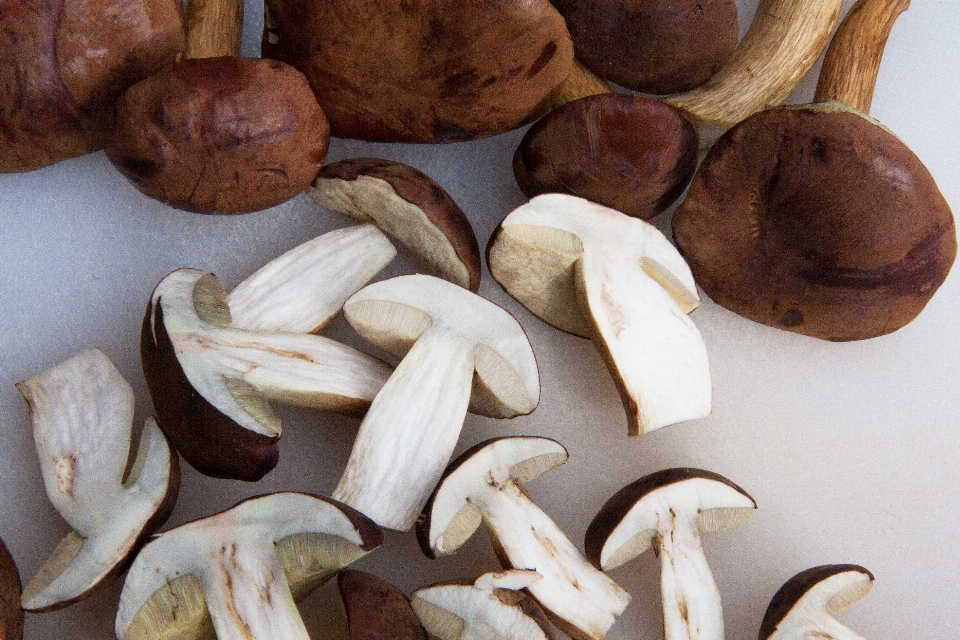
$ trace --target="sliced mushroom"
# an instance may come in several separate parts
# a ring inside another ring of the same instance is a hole
[[[670,242],[652,225],[583,199],[561,194],[548,194],[536,197],[507,216],[491,239],[487,255],[491,273],[504,289],[538,317],[560,329],[593,339],[619,388],[626,412],[630,435],[638,435],[663,426],[708,415],[711,409],[711,384],[706,349],[698,330],[687,315],[700,304],[691,272]]]
[[[18,571],[14,561],[4,542],[0,539],[0,640],[22,640],[23,634],[24,611],[21,607],[21,600],[20,595],[21,585]]]
[[[538,572],[523,570],[508,570],[501,573],[488,573],[481,576],[471,585],[467,584],[442,583],[418,589],[412,594],[411,605],[430,634],[441,640],[553,640],[554,636],[551,626],[541,606],[523,589],[543,577]]]
[[[362,222],[372,222],[410,251],[414,258],[418,271],[444,279],[475,292],[479,287],[481,270],[479,246],[469,220],[450,195],[430,177],[414,168],[398,162],[373,158],[354,158],[325,165],[307,193],[322,206]]]
[[[41,470],[48,498],[72,529],[22,592],[23,608],[32,611],[54,611],[84,598],[107,579],[120,573],[126,560],[143,540],[164,523],[174,507],[179,487],[179,470],[176,458],[153,419],[147,419],[131,469],[125,474],[130,450],[134,405],[133,390],[104,353],[97,349],[89,349],[52,368],[16,384],[28,405]]]
[[[343,309],[347,321],[368,341],[403,360],[374,400],[362,422],[351,455],[333,497],[361,511],[388,529],[409,530],[453,453],[467,410],[493,417],[508,418],[533,412],[539,400],[539,377],[535,357],[523,329],[510,314],[494,304],[454,284],[426,275],[408,275],[371,284],[350,298]]]
[[[338,587],[346,612],[350,640],[427,640],[427,633],[411,606],[410,602],[401,591],[389,583],[370,574],[354,570],[344,570],[338,574]]]
[[[661,563],[661,588],[663,607],[665,640],[724,640],[724,626],[720,595],[701,545],[700,534],[718,532],[739,525],[750,517],[756,508],[756,502],[742,489],[717,473],[687,468],[675,468],[650,474],[623,488],[606,502],[587,529],[585,543],[587,557],[600,569],[609,570],[626,563],[652,546]]]
[[[199,639],[206,638],[261,640],[310,640],[294,603],[341,570],[382,545],[382,533],[370,519],[335,501],[299,493],[279,493],[246,500],[219,514],[179,526],[156,537],[137,555],[125,579],[116,620],[116,636],[121,640]]]
[[[862,566],[849,564],[815,566],[799,573],[783,584],[771,600],[760,627],[759,640],[803,640],[807,638],[815,638],[825,640],[864,640],[861,636],[838,622],[833,616],[865,597],[873,587],[874,575]]]
[[[223,285],[215,275],[192,269],[179,269],[162,280],[153,293],[142,324],[141,357],[146,379],[161,428],[181,455],[202,474],[256,481],[276,465],[279,453],[280,422],[268,404],[270,400],[349,414],[362,414],[391,373],[387,365],[355,349],[321,336],[283,332],[251,331],[231,328],[231,317]]]
[[[469,449],[451,463],[431,497],[417,526],[417,533],[421,548],[428,557],[453,553],[484,523],[501,563],[505,568],[530,569],[544,577],[528,585],[528,589],[562,631],[576,640],[600,640],[627,606],[630,596],[606,575],[595,569],[549,517],[533,503],[521,485],[565,462],[568,456],[566,450],[554,440],[536,437],[509,437],[485,441]]]

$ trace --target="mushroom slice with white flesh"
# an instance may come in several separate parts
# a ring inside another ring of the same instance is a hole
[[[873,587],[874,575],[862,566],[849,564],[837,564],[814,567],[801,572],[783,584],[771,600],[761,624],[758,640],[804,640],[808,638],[816,638],[822,640],[865,640],[861,636],[838,622],[833,616],[865,597]]]
[[[710,415],[712,389],[706,349],[698,329],[688,316],[701,302],[690,269],[668,239],[653,225],[575,196],[545,193],[510,213],[502,222],[488,246],[488,263],[492,274],[505,290],[538,317],[559,329],[591,339],[605,359],[623,400],[630,435],[639,435],[666,425]]]
[[[561,630],[576,640],[598,640],[603,637],[628,604],[631,596],[610,578],[593,567],[550,518],[534,503],[521,485],[566,462],[568,455],[563,446],[553,440],[537,437],[506,437],[483,442],[466,451],[449,466],[426,506],[416,529],[421,548],[428,557],[453,553],[484,523],[503,567],[532,570],[542,575],[542,579],[529,584],[527,588]]]
[[[214,275],[193,269],[179,269],[162,280],[154,290],[142,324],[141,355],[144,372],[160,425],[175,448],[195,469],[209,476],[256,481],[276,465],[279,453],[280,422],[267,402],[272,400],[313,408],[356,415],[364,411],[390,375],[390,366],[356,349],[317,335],[233,329],[223,284]]]
[[[507,311],[459,286],[428,275],[407,275],[371,284],[350,298],[343,309],[346,320],[368,341],[403,360],[377,395],[361,424],[351,455],[333,497],[361,511],[386,528],[409,531],[452,455],[467,411],[498,418],[509,418],[533,412],[539,400],[539,374],[532,348],[519,323]]]
[[[179,486],[178,461],[153,419],[147,419],[133,465],[126,474],[135,402],[132,389],[107,356],[97,349],[88,349],[56,366],[16,384],[28,405],[44,484],[50,501],[72,529],[25,588],[22,597],[24,609],[32,611],[53,611],[82,599],[106,579],[121,572],[124,561],[144,539],[163,524],[173,509]]]
[[[371,574],[354,570],[345,570],[338,573],[337,583],[346,614],[350,640],[428,640],[428,635],[405,595],[393,585]]]
[[[675,468],[652,473],[626,486],[607,501],[587,529],[585,543],[587,557],[602,570],[609,570],[627,562],[653,546],[661,562],[661,588],[664,616],[665,640],[724,640],[723,614],[719,591],[710,571],[701,543],[700,534],[717,532],[739,525],[750,517],[756,508],[756,502],[738,486],[718,474],[697,469]]]
[[[342,569],[382,545],[382,531],[365,516],[335,501],[300,493],[276,493],[246,500],[226,511],[161,533],[138,553],[125,579],[116,620],[116,636],[121,640],[199,639],[206,638],[257,640],[310,640],[295,604]]]
[[[442,583],[418,589],[412,594],[411,605],[430,634],[441,640],[553,640],[554,634],[546,615],[533,598],[523,589],[543,577],[538,572],[525,570],[508,570],[500,573],[488,573],[479,577],[473,585],[465,584]]]
[[[23,634],[24,612],[21,606],[21,585],[18,570],[12,557],[4,542],[0,539],[0,640],[22,640]]]

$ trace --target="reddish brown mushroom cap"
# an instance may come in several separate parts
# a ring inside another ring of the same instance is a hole
[[[349,640],[427,640],[427,634],[406,596],[393,585],[373,575],[355,570],[343,570],[338,575],[338,588],[345,608],[349,629]]]
[[[23,627],[24,613],[21,607],[20,596],[21,585],[18,571],[13,559],[4,542],[0,539],[0,640],[20,640],[23,635]]]

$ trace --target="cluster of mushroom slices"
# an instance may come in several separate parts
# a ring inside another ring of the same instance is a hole
[[[182,525],[159,535],[140,551],[129,570],[121,593],[115,632],[119,640],[157,640],[164,638],[195,640],[206,638],[265,640],[310,640],[295,604],[345,567],[370,553],[383,543],[382,531],[365,516],[335,501],[300,493],[278,493],[245,500],[227,511]]]
[[[594,565],[606,571],[624,564],[653,546],[661,562],[661,585],[665,640],[724,640],[724,623],[720,595],[701,545],[700,534],[717,532],[739,525],[750,517],[756,509],[756,503],[744,490],[718,474],[697,469],[675,468],[650,474],[623,488],[608,500],[588,527],[585,538],[585,552]]]
[[[21,585],[18,571],[15,563],[4,542],[0,538],[0,640],[21,640],[23,635],[24,611],[21,606]]]
[[[399,277],[367,285],[345,303],[344,317],[364,339],[402,360],[378,394],[364,417],[345,470],[332,496],[368,515],[381,526],[404,531],[410,529],[453,454],[467,411],[503,419],[531,413],[538,405],[540,389],[538,368],[531,346],[519,323],[507,311],[459,286],[431,276],[418,274]]]
[[[23,608],[32,611],[53,611],[84,598],[107,579],[119,573],[126,558],[134,552],[140,543],[164,523],[174,506],[179,486],[179,470],[176,458],[153,419],[146,420],[136,457],[127,473],[135,401],[133,390],[104,353],[90,348],[56,366],[16,384],[28,404],[41,472],[50,501],[72,529],[22,592]]]
[[[771,600],[761,624],[758,640],[804,640],[808,638],[816,638],[826,640],[864,640],[861,636],[837,621],[833,616],[865,597],[873,587],[874,575],[862,566],[849,564],[837,564],[814,567],[801,572],[785,582]]]
[[[544,194],[511,212],[502,222],[488,245],[488,262],[491,273],[504,289],[535,315],[557,328],[592,340],[604,358],[623,398],[630,435],[637,435],[677,422],[700,418],[710,414],[712,389],[706,349],[699,331],[688,316],[700,302],[690,269],[668,239],[651,224],[577,197],[560,194]]]
[[[348,569],[340,572],[337,578],[337,584],[346,615],[350,640],[428,640],[428,635],[406,596],[393,585],[373,575],[360,571]]]
[[[591,564],[545,513],[534,504],[521,485],[566,462],[568,453],[557,441],[538,437],[506,437],[483,442],[466,451],[450,465],[431,497],[417,526],[417,533],[421,548],[430,558],[453,553],[484,523],[501,564],[506,568],[534,570],[543,577],[526,586],[558,627],[575,640],[601,640],[629,603],[630,595]]]

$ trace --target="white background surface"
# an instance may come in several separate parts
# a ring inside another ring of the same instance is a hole
[[[956,534],[960,508],[960,271],[955,269],[919,319],[892,335],[858,343],[832,344],[754,324],[706,301],[693,316],[707,343],[715,389],[713,415],[631,440],[615,388],[591,342],[555,331],[527,313],[485,273],[480,292],[514,313],[528,332],[541,366],[542,404],[531,416],[502,422],[469,415],[457,450],[497,435],[532,434],[556,438],[570,450],[570,462],[529,485],[533,497],[579,546],[589,521],[610,495],[639,476],[671,466],[694,466],[719,472],[748,490],[760,505],[757,514],[740,528],[705,539],[708,557],[721,591],[730,640],[755,639],[767,602],[780,585],[797,571],[823,563],[853,562],[873,570],[878,580],[870,596],[839,617],[869,639],[955,638],[960,625],[960,548]],[[101,152],[26,174],[0,176],[0,531],[27,582],[68,530],[44,494],[26,409],[13,384],[90,346],[101,346],[137,390],[138,426],[152,412],[137,358],[140,321],[151,289],[167,272],[184,265],[216,272],[229,289],[267,260],[320,233],[348,224],[302,196],[272,210],[238,217],[201,216],[173,210],[140,195],[117,174]],[[916,0],[893,29],[878,84],[872,113],[901,136],[928,166],[955,212],[960,210],[960,15],[956,0]],[[258,484],[211,480],[185,466],[180,500],[167,527],[224,509],[247,496],[279,490],[301,490],[329,495],[344,468],[357,420],[280,407],[285,429],[279,466]],[[446,146],[376,145],[334,140],[329,160],[366,155],[397,159],[426,171],[449,191],[471,218],[482,247],[501,218],[525,200],[513,180],[509,162],[523,130],[476,142]],[[471,579],[498,566],[483,530],[455,556],[431,562],[419,552],[413,534],[388,534],[384,547],[356,567],[390,580],[406,592],[441,579]],[[111,638],[119,581],[83,602],[57,613],[26,616],[28,640]],[[611,573],[635,598],[608,637],[619,640],[661,637],[658,563],[650,554]],[[313,638],[339,638],[336,593],[328,584],[301,606]],[[246,53],[257,52],[257,10],[249,2]],[[340,319],[326,333],[361,344]],[[751,20],[757,2],[740,1],[742,29]],[[815,82],[808,79],[790,102],[810,100]],[[410,264],[400,258],[385,275],[407,272]],[[668,231],[669,212],[655,221]]]

